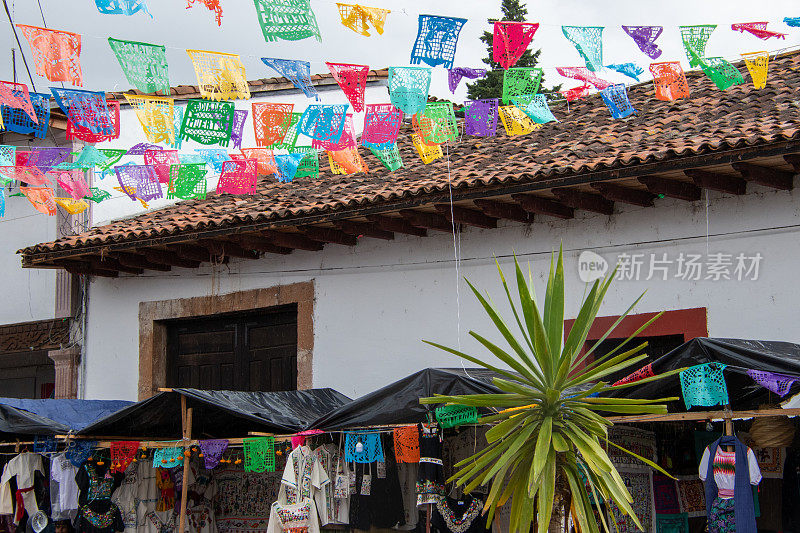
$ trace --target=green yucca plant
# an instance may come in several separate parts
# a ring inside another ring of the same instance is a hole
[[[499,264],[500,278],[521,335],[515,335],[492,302],[467,281],[473,292],[510,348],[505,350],[474,331],[469,334],[500,361],[500,367],[485,360],[433,342],[424,341],[505,377],[494,379],[494,384],[504,393],[430,397],[419,400],[424,404],[445,403],[488,408],[493,414],[481,418],[479,422],[493,424],[486,434],[487,448],[455,465],[459,469],[448,482],[454,480],[468,492],[482,485],[491,484],[485,508],[490,522],[497,508],[511,499],[510,526],[512,532],[528,532],[533,524],[542,533],[550,527],[554,509],[569,508],[582,533],[600,533],[590,501],[612,501],[642,529],[641,524],[632,507],[632,498],[606,451],[608,446],[615,446],[660,471],[654,463],[608,441],[608,427],[614,425],[602,415],[606,413],[626,414],[667,413],[666,403],[678,398],[651,400],[608,398],[606,394],[632,385],[611,386],[602,379],[644,361],[646,343],[621,351],[635,337],[659,317],[660,313],[647,322],[615,349],[584,365],[590,355],[642,298],[643,293],[593,346],[581,355],[588,334],[614,276],[596,281],[582,303],[568,337],[564,341],[564,285],[563,258],[560,250],[555,266],[552,260],[542,311],[534,295],[530,271],[527,280],[515,258],[517,303],[514,299]],[[674,374],[680,370],[637,381],[637,385]],[[608,525],[600,512],[603,530],[609,531]]]

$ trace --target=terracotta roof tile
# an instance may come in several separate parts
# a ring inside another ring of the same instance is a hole
[[[800,138],[800,115],[796,97],[800,81],[800,52],[794,52],[770,61],[770,77],[766,90],[755,90],[749,81],[721,92],[700,72],[687,73],[692,97],[668,103],[654,98],[652,83],[643,83],[629,88],[628,95],[639,114],[622,120],[613,120],[598,94],[567,104],[553,105],[553,112],[562,122],[550,123],[528,135],[507,137],[500,124],[495,138],[463,138],[449,146],[449,171],[446,157],[424,166],[411,145],[408,129],[402,132],[398,141],[405,166],[390,174],[368,150],[360,149],[370,168],[370,173],[344,176],[331,174],[325,153],[320,160],[319,179],[296,179],[290,183],[279,183],[270,177],[260,179],[257,195],[243,197],[211,194],[204,200],[192,200],[99,227],[85,233],[22,249],[26,260],[39,253],[100,244],[131,242],[152,237],[193,233],[202,229],[232,227],[253,222],[289,221],[295,217],[346,210],[362,205],[391,208],[388,202],[446,192],[450,183],[457,190],[537,181],[555,177],[656,162],[713,151]]]

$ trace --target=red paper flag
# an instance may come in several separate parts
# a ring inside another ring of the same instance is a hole
[[[16,24],[28,41],[32,51],[37,74],[46,78],[51,81],[62,81],[78,86],[82,86],[82,75],[80,62],[81,44],[81,35],[69,32],[54,30],[33,26]]]
[[[534,35],[539,27],[539,23],[534,23],[507,21],[498,21],[494,23],[493,48],[493,60],[501,65],[504,69],[508,69],[516,63],[523,54],[530,44]]]
[[[346,64],[325,62],[332,75],[343,91],[356,112],[360,112],[364,110],[364,95],[369,69],[368,65]]]

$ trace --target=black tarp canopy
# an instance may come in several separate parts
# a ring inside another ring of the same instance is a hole
[[[0,439],[6,439],[18,436],[66,434],[71,431],[76,431],[133,403],[117,400],[40,399],[0,398]]]
[[[394,424],[408,424],[427,421],[426,415],[430,407],[419,403],[419,398],[432,396],[436,394],[449,395],[496,393],[502,392],[492,384],[492,378],[499,377],[496,373],[480,368],[427,368],[401,379],[359,398],[320,417],[309,425],[308,429],[332,430]]]
[[[87,436],[104,436],[159,439],[180,438],[182,434],[181,421],[181,396],[185,396],[187,407],[193,408],[192,433],[195,438],[225,438],[246,436],[250,430],[287,434],[302,430],[312,421],[324,414],[347,403],[351,399],[333,389],[327,388],[292,391],[262,392],[227,391],[207,391],[195,389],[175,388],[134,404],[85,428],[79,434]]]
[[[730,403],[733,409],[750,409],[769,400],[770,392],[755,382],[746,373],[748,369],[772,372],[800,378],[800,345],[788,342],[721,338],[694,338],[652,362],[653,374],[659,374],[680,368],[715,362],[727,365],[724,372]],[[620,391],[615,396],[652,399],[675,396],[683,398],[679,376],[677,375]],[[795,383],[791,392],[800,391],[800,383]],[[772,393],[772,403],[775,403],[777,396]]]

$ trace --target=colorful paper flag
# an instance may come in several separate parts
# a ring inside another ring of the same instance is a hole
[[[768,75],[769,52],[765,51],[759,51],[761,52],[756,52],[741,54],[744,60],[752,79],[754,87],[757,89],[765,88]]]
[[[201,50],[186,50],[193,62],[201,97],[212,100],[227,100],[242,99],[246,100],[250,98],[249,86],[246,78],[245,69],[238,54],[233,54]]]
[[[97,92],[82,90],[50,87],[57,104],[73,124],[84,128],[95,134],[114,135],[114,127],[106,101],[105,92]]]
[[[616,84],[599,91],[604,102],[615,119],[625,118],[636,112],[629,100],[626,89],[625,84]]]
[[[520,58],[527,49],[539,27],[539,23],[534,23],[510,21],[494,21],[493,46],[493,61],[499,64],[502,68],[507,69],[513,66]]]
[[[457,67],[448,70],[448,86],[452,94],[455,92],[462,78],[476,79],[485,77],[487,72],[486,69],[477,69],[465,67]]]
[[[310,62],[298,60],[292,60],[272,58],[261,58],[264,63],[275,70],[282,76],[288,79],[294,86],[303,91],[308,98],[314,98],[319,102],[319,96],[310,78]]]
[[[214,101],[193,99],[188,101],[180,131],[181,138],[194,140],[199,143],[207,145],[216,144],[226,147],[230,141],[233,123],[234,105],[233,101]]]
[[[37,74],[46,78],[50,81],[62,81],[78,86],[82,86],[82,74],[80,62],[81,44],[81,35],[69,32],[54,30],[33,26],[16,24],[28,41],[32,52]]]
[[[271,147],[283,141],[291,124],[294,104],[288,104],[261,102],[254,102],[252,105],[252,113],[254,133],[257,147]]]
[[[431,78],[431,69],[423,67],[389,67],[388,82],[391,103],[406,114],[414,114],[424,109],[427,102]]]
[[[737,23],[731,25],[731,29],[742,33],[746,31],[759,38],[759,39],[766,40],[770,38],[785,39],[786,34],[767,30],[768,22],[751,22],[747,23]]]
[[[509,103],[513,97],[525,94],[533,95],[538,93],[539,88],[543,74],[543,69],[536,67],[532,68],[526,67],[514,67],[504,71],[503,84],[502,100],[504,104]]]
[[[418,24],[418,33],[412,49],[410,64],[416,64],[425,63],[433,67],[440,65],[447,69],[452,68],[459,34],[467,19],[429,15],[419,15]]]
[[[216,22],[220,27],[223,13],[221,5],[221,0],[187,0],[187,9],[192,8],[196,2],[202,3],[208,10],[214,12]]]
[[[301,117],[298,127],[299,132],[313,139],[331,142],[338,143],[344,129],[348,105],[312,105],[308,106]]]
[[[152,18],[154,17],[149,11],[144,0],[95,0],[96,7],[101,14],[122,14],[127,16],[131,16],[141,10]]]
[[[325,62],[332,75],[346,96],[352,106],[354,111],[359,112],[364,111],[364,96],[369,70],[369,66],[352,64]]]
[[[258,162],[254,159],[243,159],[227,161],[223,164],[223,169],[218,182],[216,190],[217,194],[221,193],[238,194],[246,194],[251,195],[256,193],[258,173],[257,172],[257,166]]]
[[[499,110],[498,111],[499,99],[483,99],[481,100],[465,101],[464,116],[464,134],[472,136],[495,136],[496,132]]]
[[[141,42],[120,40],[108,37],[108,42],[117,59],[120,66],[128,81],[137,89],[145,93],[153,93],[159,91],[165,96],[170,96],[170,88],[168,72],[168,66],[165,53],[165,46]]]
[[[690,92],[686,78],[679,61],[669,62],[654,63],[650,65],[650,71],[653,77],[656,98],[660,100],[671,101],[681,98],[686,98],[690,96]]]
[[[586,63],[586,68],[592,71],[597,71],[603,68],[602,32],[605,28],[601,27],[571,26],[562,26],[562,32],[567,39],[574,45],[579,53],[584,59]]]
[[[402,122],[403,117],[403,113],[391,104],[367,104],[361,141],[365,147],[381,150],[396,142]]]
[[[378,34],[382,35],[384,31],[384,27],[387,16],[391,11],[387,9],[368,7],[355,4],[345,4],[336,2],[337,4],[342,24],[360,35],[370,36],[369,29],[370,22]]]
[[[315,15],[309,0],[254,0],[259,22],[266,42],[273,42],[280,39],[294,41],[314,37],[321,42],[321,36]]]
[[[642,52],[655,61],[664,52],[654,43],[663,32],[663,26],[627,26],[623,25],[622,28],[634,41]]]
[[[125,97],[129,104],[135,109],[137,117],[148,141],[155,143],[173,143],[175,138],[174,119],[174,102],[172,98],[164,97],[135,95],[126,93]]]

